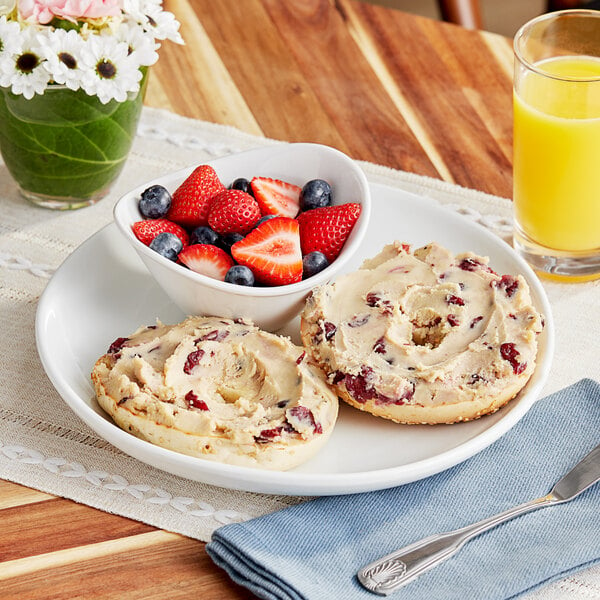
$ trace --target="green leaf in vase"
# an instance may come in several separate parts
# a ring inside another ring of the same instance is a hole
[[[28,100],[5,89],[0,96],[0,147],[6,166],[23,190],[50,196],[86,199],[108,189],[123,167],[129,153],[141,111],[145,85],[134,99],[121,103],[114,101],[102,105],[97,97],[89,96],[81,90],[76,91],[50,86],[43,95],[37,95]]]

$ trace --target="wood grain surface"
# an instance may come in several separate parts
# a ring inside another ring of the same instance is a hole
[[[510,41],[495,35],[466,29],[369,4],[345,0],[166,0],[165,7],[177,15],[186,46],[163,43],[158,64],[152,69],[146,103],[190,117],[234,126],[253,134],[291,141],[312,141],[334,146],[356,158],[434,177],[509,198],[512,194],[511,166],[512,124],[511,101],[512,54]],[[0,599],[114,598],[236,600],[255,597],[233,583],[210,560],[200,542],[0,480]]]
[[[512,57],[511,41],[495,34],[473,31],[374,5],[344,0],[219,0],[175,0],[166,4],[185,20],[181,33],[188,42],[184,48],[164,44],[159,62],[153,67],[147,103],[191,117],[232,125],[248,132],[289,141],[311,141],[329,144],[359,159],[439,178],[506,197],[511,197],[512,110],[511,105]]]

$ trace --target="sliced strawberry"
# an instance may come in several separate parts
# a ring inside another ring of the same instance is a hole
[[[263,215],[274,214],[279,216],[295,218],[299,211],[299,207],[301,187],[280,180],[264,177],[254,177],[250,183],[253,194],[259,205]]]
[[[295,219],[284,217],[276,217],[262,223],[254,229],[243,239],[235,243],[231,248],[233,256],[239,264],[247,266],[252,270],[257,281],[269,285],[284,285],[300,281],[302,277],[302,256],[300,246],[299,228],[298,223]]]
[[[208,211],[212,200],[217,194],[226,189],[219,179],[213,168],[207,165],[199,165],[173,193],[171,207],[167,214],[167,218],[187,228],[194,228],[201,225],[207,225]]]
[[[189,241],[188,233],[179,225],[167,219],[150,219],[136,222],[132,226],[132,230],[135,236],[145,245],[149,245],[158,234],[165,232],[172,233],[178,236],[182,242],[184,247],[188,245]]]
[[[231,257],[223,250],[213,245],[205,244],[195,244],[183,249],[178,255],[179,261],[193,271],[218,280],[223,281],[228,270],[235,264]]]
[[[300,228],[300,236],[302,252],[305,255],[314,251],[319,251],[323,253],[330,263],[338,256],[361,212],[361,205],[357,203],[347,203],[347,204],[317,208],[301,213],[297,218]]]
[[[208,224],[213,230],[222,235],[228,233],[238,233],[244,235],[250,231],[261,217],[261,211],[257,202],[251,195],[240,190],[228,189],[219,193],[213,200],[210,205],[208,216]]]

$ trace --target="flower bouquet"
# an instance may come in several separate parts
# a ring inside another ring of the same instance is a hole
[[[7,168],[18,184],[23,195],[38,204],[57,208],[71,208],[90,204],[104,196],[120,172],[129,152],[141,110],[149,67],[157,61],[160,40],[168,39],[180,44],[179,24],[172,13],[163,10],[161,0],[0,0],[0,150]]]

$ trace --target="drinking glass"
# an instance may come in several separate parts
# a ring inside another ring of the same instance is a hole
[[[514,246],[539,274],[566,281],[583,281],[600,277],[600,106],[600,12],[593,10],[567,10],[545,14],[526,23],[517,33],[514,40],[514,215],[515,219]]]

